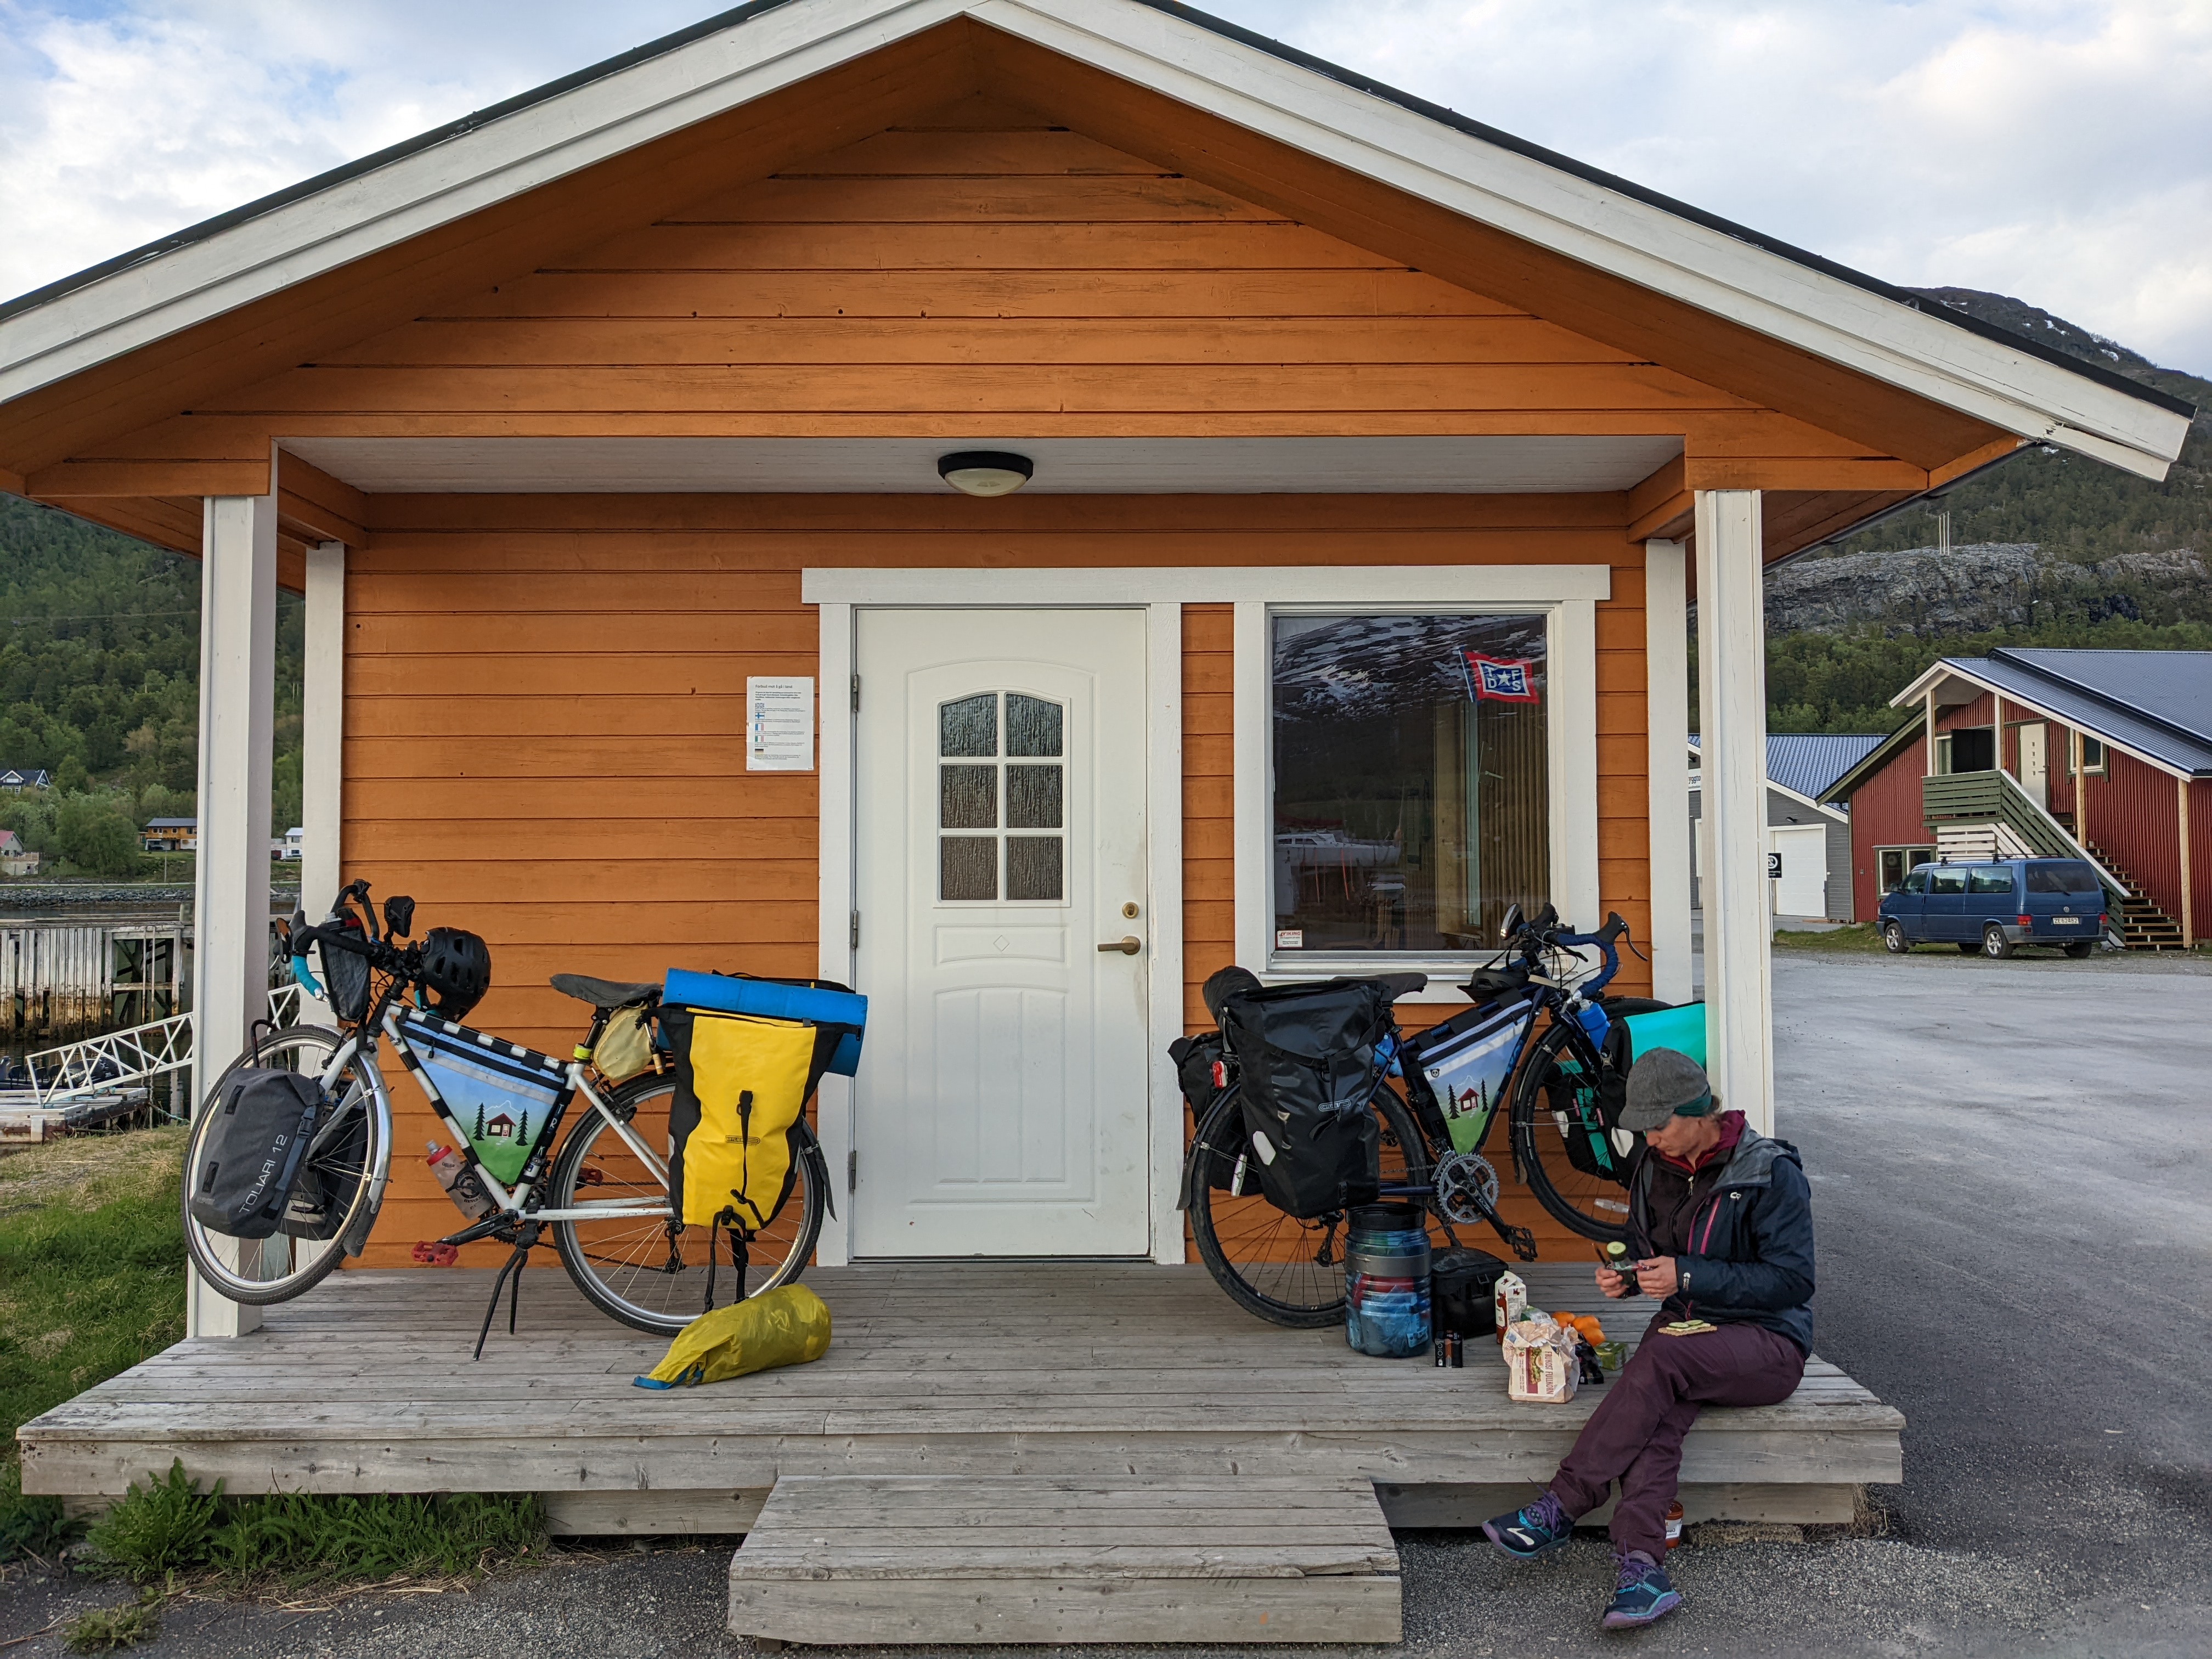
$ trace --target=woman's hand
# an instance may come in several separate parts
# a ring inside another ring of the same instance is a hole
[[[1675,1258],[1669,1255],[1644,1260],[1637,1264],[1637,1282],[1639,1289],[1646,1295],[1662,1300],[1674,1293],[1678,1287],[1679,1279]]]
[[[1595,1281],[1602,1294],[1611,1299],[1622,1299],[1627,1297],[1634,1287],[1634,1281],[1628,1276],[1619,1273],[1608,1267],[1601,1264],[1595,1270]]]

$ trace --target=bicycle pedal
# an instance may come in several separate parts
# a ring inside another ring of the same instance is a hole
[[[411,1252],[414,1261],[420,1265],[436,1267],[452,1267],[458,1261],[459,1251],[457,1247],[448,1243],[427,1241],[416,1243]]]

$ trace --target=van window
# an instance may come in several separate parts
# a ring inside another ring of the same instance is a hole
[[[1965,893],[1966,872],[1964,866],[1938,866],[1930,872],[1930,892],[1936,895],[1959,895]]]
[[[1967,890],[1969,893],[1981,895],[2010,895],[2014,890],[2014,874],[2009,866],[1993,866],[1973,868],[1969,873]]]
[[[1927,891],[1929,871],[1923,867],[1912,870],[1906,878],[1903,884],[1903,891],[1917,894]]]
[[[2026,866],[2027,890],[2031,893],[2054,894],[2088,893],[2096,890],[2099,884],[2089,864],[2076,860],[2033,861]]]

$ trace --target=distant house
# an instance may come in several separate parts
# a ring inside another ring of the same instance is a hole
[[[1920,714],[1820,793],[1824,803],[1850,803],[1855,895],[1859,915],[1871,915],[1883,894],[1896,890],[1916,861],[2033,855],[2087,857],[2099,866],[2114,903],[2114,922],[2131,949],[2187,948],[2212,935],[2212,652],[1999,648],[1985,658],[1942,659],[1891,701]]]
[[[1768,854],[1773,915],[1790,919],[1851,921],[1858,915],[1850,878],[1851,850],[1848,807],[1820,800],[1821,793],[1884,741],[1880,734],[1768,734],[1766,743]],[[1689,810],[1692,823],[1692,909],[1701,908],[1700,878],[1705,865],[1700,774],[1692,770]],[[1688,752],[1694,769],[1699,759],[1699,739],[1692,735]]]
[[[52,775],[46,769],[25,769],[6,768],[0,769],[0,789],[18,790],[26,788],[44,789],[51,787]]]
[[[142,844],[149,852],[196,851],[198,843],[197,818],[156,817],[149,820],[143,829]]]
[[[0,830],[0,875],[14,877],[37,873],[42,854],[24,848],[16,832],[10,830]]]
[[[297,861],[302,859],[305,831],[301,826],[287,828],[277,852],[277,857],[283,861]]]

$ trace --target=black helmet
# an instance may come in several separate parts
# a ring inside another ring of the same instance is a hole
[[[457,1021],[465,1017],[487,994],[490,981],[490,957],[486,943],[479,935],[463,930],[441,927],[432,929],[421,944],[422,984],[430,1007],[442,1018]]]

